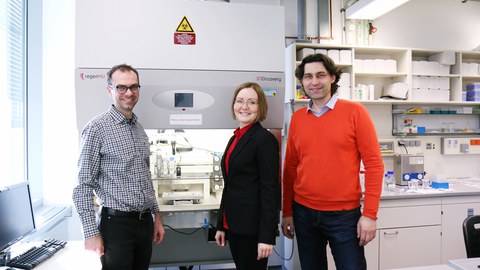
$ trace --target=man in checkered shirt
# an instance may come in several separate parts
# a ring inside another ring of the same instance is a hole
[[[159,208],[151,179],[149,159],[150,155],[149,140],[142,126],[133,112],[134,107],[139,99],[140,89],[138,71],[125,63],[114,67],[108,72],[107,85],[107,91],[114,102],[107,111],[91,120],[83,129],[78,166],[78,184],[73,191],[73,199],[81,221],[83,229],[85,249],[95,252],[99,255],[104,269],[125,270],[131,270],[148,269],[152,252],[153,244],[159,244],[163,239],[165,232],[162,223]],[[96,215],[94,200],[96,196],[100,209]]]

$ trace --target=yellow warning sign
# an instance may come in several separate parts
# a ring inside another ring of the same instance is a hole
[[[182,20],[176,30],[176,32],[182,32],[193,33],[194,31],[186,17],[185,15]]]

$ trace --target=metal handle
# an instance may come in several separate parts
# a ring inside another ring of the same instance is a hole
[[[400,233],[397,231],[394,232],[396,233],[392,233],[384,232],[384,236],[396,236]]]

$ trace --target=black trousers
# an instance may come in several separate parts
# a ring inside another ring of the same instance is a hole
[[[102,270],[148,270],[152,253],[153,243],[153,218],[148,218],[141,220],[129,217],[114,216],[102,213],[101,220],[99,225],[101,236],[104,242],[105,249],[104,254],[101,258]]]
[[[228,230],[228,241],[231,253],[237,270],[263,270],[267,269],[268,258],[264,258],[260,260],[257,260],[258,240],[258,235],[253,236],[236,234]]]

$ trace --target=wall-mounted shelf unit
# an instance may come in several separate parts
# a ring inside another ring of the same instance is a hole
[[[432,104],[428,103],[418,104],[396,104],[392,105],[392,135],[397,136],[465,136],[480,135],[480,105],[471,106],[465,102],[461,104],[457,103],[456,105],[444,103],[442,104]]]
[[[447,51],[405,48],[385,47],[365,47],[300,43],[293,43],[286,48],[286,103],[293,99],[297,102],[307,102],[309,98],[302,98],[304,94],[301,89],[299,81],[294,76],[295,70],[305,55],[314,52],[332,53],[334,60],[344,71],[338,92],[340,98],[355,100],[367,104],[382,104],[389,103],[393,104],[410,103],[448,104],[452,105],[466,103],[470,105],[478,105],[480,102],[466,102],[462,100],[462,92],[466,90],[466,85],[475,82],[480,82],[480,52],[472,51]],[[405,99],[382,99],[384,88],[394,83],[407,84],[408,92]],[[356,90],[359,85],[372,86],[373,90],[370,96],[365,95],[359,96]],[[335,59],[337,53],[351,57],[351,62]]]

